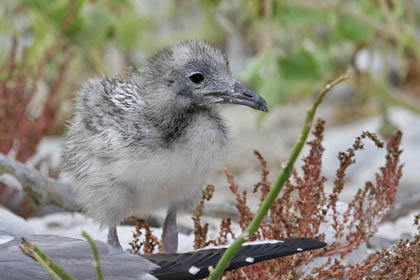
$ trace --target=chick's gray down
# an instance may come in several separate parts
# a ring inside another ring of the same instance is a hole
[[[81,205],[87,213],[102,225],[113,229],[129,216],[145,216],[158,209],[169,209],[164,231],[176,230],[176,210],[190,207],[195,204],[208,177],[218,171],[223,165],[227,147],[227,129],[219,111],[220,104],[227,103],[244,105],[260,110],[267,111],[267,105],[260,96],[233,78],[230,72],[227,58],[216,48],[207,43],[199,41],[187,41],[159,51],[143,69],[133,71],[124,78],[118,77],[93,79],[87,82],[77,96],[74,116],[69,125],[63,161],[65,170],[70,176]],[[116,231],[110,232],[110,239],[116,238]],[[176,251],[175,247],[168,251]]]

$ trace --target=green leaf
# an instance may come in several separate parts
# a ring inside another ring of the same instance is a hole
[[[287,26],[298,27],[308,25],[314,25],[314,23],[321,23],[327,19],[327,13],[320,11],[303,8],[289,5],[284,5],[279,7],[281,8],[279,15],[276,19],[282,24]]]
[[[78,43],[89,48],[94,48],[98,47],[102,45],[106,39],[111,27],[112,16],[103,6],[99,5],[96,7],[94,7],[90,14],[83,19],[85,19],[83,27],[80,27],[81,31],[77,34],[75,34],[76,38],[75,38]]]
[[[248,65],[246,70],[242,75],[243,79],[253,87],[255,88],[259,87],[262,81],[261,72],[262,67],[271,61],[272,53],[268,51],[265,51],[258,54],[258,55],[251,59]]]
[[[53,23],[61,29],[64,25],[67,16],[69,4],[67,0],[58,0],[56,1],[50,2],[50,5],[48,6],[47,15]]]
[[[354,42],[359,42],[368,41],[373,35],[373,31],[370,27],[363,24],[349,17],[344,15],[340,15],[337,19],[336,29],[337,35],[338,35],[345,39],[350,40]]]
[[[287,56],[279,59],[278,66],[284,78],[289,79],[319,79],[321,76],[320,70],[316,60],[312,54],[303,48],[300,48]]]
[[[289,89],[283,75],[278,67],[279,59],[278,55],[272,50],[265,50],[251,60],[243,77],[251,87],[259,93],[267,102],[271,106],[281,103],[286,103],[289,99],[292,93]]]
[[[115,40],[118,46],[120,46],[122,49],[129,50],[136,46],[137,40],[138,42],[139,35],[144,27],[147,23],[143,18],[138,15],[138,13],[132,10],[127,12],[124,16],[116,21],[115,28]]]

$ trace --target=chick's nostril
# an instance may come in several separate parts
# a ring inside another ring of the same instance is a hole
[[[253,96],[252,95],[247,93],[243,93],[243,95],[249,98],[253,98]]]

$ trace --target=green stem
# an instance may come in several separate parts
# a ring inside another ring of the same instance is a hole
[[[35,245],[29,242],[22,238],[22,244],[24,245],[19,248],[27,255],[33,258],[39,262],[48,273],[52,276],[54,280],[77,280],[73,276],[66,271],[63,267],[57,264],[54,260],[49,257],[41,250]]]
[[[306,119],[299,138],[292,151],[287,162],[286,167],[282,169],[275,183],[255,216],[247,228],[231,245],[226,251],[211,274],[208,280],[214,280],[219,279],[226,267],[229,265],[230,261],[237,251],[248,238],[255,233],[264,218],[273,204],[285,183],[290,176],[292,172],[294,164],[304,146],[307,138],[318,106],[322,101],[327,92],[329,92],[333,87],[349,78],[349,72],[345,75],[339,77],[324,87],[312,105],[307,111]]]
[[[38,263],[42,264],[41,265],[48,274],[55,280],[61,280],[61,279],[49,266],[42,258],[38,253],[31,251],[33,252],[27,253],[30,254]],[[21,249],[23,250],[22,247]]]
[[[94,242],[90,236],[84,231],[82,231],[82,236],[86,238],[92,250],[94,258],[94,265],[95,267],[98,280],[103,280],[103,277],[99,262],[99,254],[96,246]]]

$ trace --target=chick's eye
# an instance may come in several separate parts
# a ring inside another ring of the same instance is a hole
[[[192,73],[189,77],[189,78],[192,82],[196,84],[200,84],[204,79],[204,77],[202,73],[196,72],[194,73]]]

